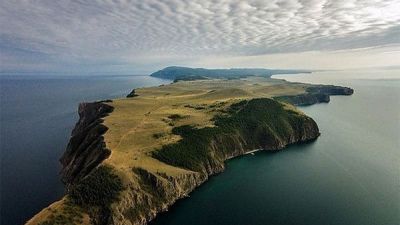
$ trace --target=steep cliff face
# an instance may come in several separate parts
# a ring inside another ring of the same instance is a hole
[[[71,137],[65,152],[61,158],[60,161],[62,165],[61,177],[63,182],[68,186],[75,183],[88,174],[104,160],[110,155],[111,151],[107,149],[102,135],[106,132],[108,128],[102,124],[103,120],[102,118],[106,116],[113,111],[113,107],[106,104],[106,101],[99,101],[101,102],[85,103],[80,103],[78,111],[80,118],[72,132]]]
[[[129,183],[124,191],[120,194],[120,201],[115,202],[112,206],[113,216],[112,224],[119,225],[143,225],[155,218],[158,213],[168,210],[169,207],[179,199],[186,197],[192,191],[206,180],[207,178],[196,172],[189,172],[174,176],[170,176],[161,172],[153,172],[140,168],[133,168],[130,174],[128,174],[133,182]]]

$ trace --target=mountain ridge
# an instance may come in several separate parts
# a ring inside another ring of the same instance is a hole
[[[243,78],[249,76],[257,76],[270,77],[275,74],[285,74],[308,73],[312,72],[308,70],[291,70],[275,69],[253,68],[241,68],[219,69],[193,68],[188,67],[174,66],[170,66],[162,69],[151,74],[150,76],[178,81],[181,80],[195,80],[215,78],[234,79]]]

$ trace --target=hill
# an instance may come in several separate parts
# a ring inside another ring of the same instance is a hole
[[[249,76],[255,76],[270,77],[275,74],[288,74],[303,73],[307,73],[310,71],[302,70],[278,70],[272,69],[250,68],[243,68],[221,69],[215,69],[195,68],[172,66],[158,71],[151,74],[151,76],[178,81],[181,80],[196,80],[217,78],[222,79],[234,79],[243,78]]]

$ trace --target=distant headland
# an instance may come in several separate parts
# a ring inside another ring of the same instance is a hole
[[[250,76],[255,76],[270,77],[277,74],[289,74],[306,73],[310,73],[310,70],[284,70],[274,69],[252,68],[242,68],[220,69],[191,68],[187,67],[171,66],[158,71],[151,74],[150,76],[161,78],[175,80],[173,81],[186,80],[191,80],[214,79],[235,79],[242,78]]]

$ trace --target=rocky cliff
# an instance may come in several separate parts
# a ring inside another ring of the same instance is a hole
[[[68,186],[73,184],[87,175],[105,159],[110,155],[111,151],[107,149],[102,135],[106,132],[108,128],[102,124],[103,120],[102,118],[106,116],[113,111],[113,107],[105,103],[108,101],[99,101],[101,102],[85,103],[80,103],[78,110],[79,116],[80,118],[72,132],[71,137],[65,152],[61,158],[60,161],[62,165],[61,177],[63,182]]]

